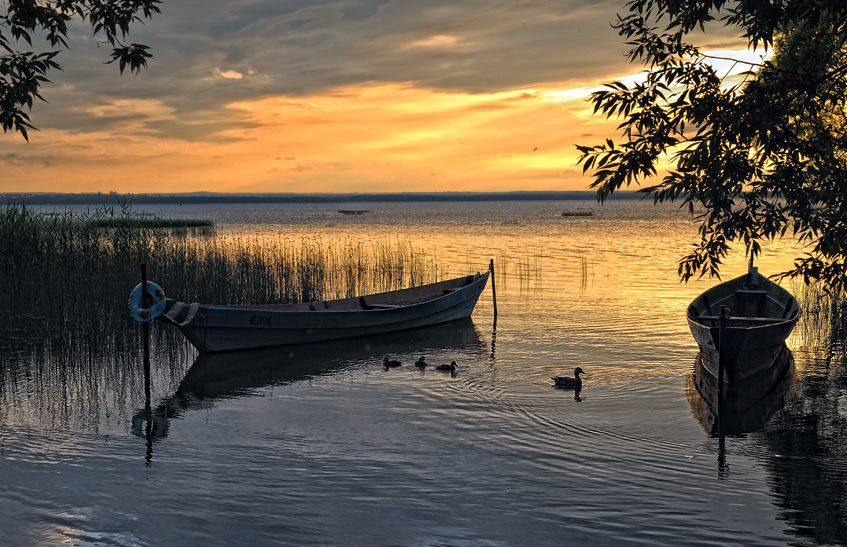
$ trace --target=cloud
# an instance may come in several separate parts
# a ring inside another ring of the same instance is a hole
[[[437,90],[482,93],[545,83],[593,79],[625,65],[621,41],[609,24],[621,3],[606,0],[586,6],[582,1],[546,1],[434,0],[423,2],[392,0],[342,0],[298,1],[261,0],[234,3],[217,0],[186,0],[164,5],[163,13],[132,29],[129,39],[150,45],[156,59],[137,77],[118,77],[115,65],[103,65],[109,48],[98,47],[86,25],[75,25],[72,51],[61,54],[66,70],[54,79],[91,95],[156,97],[176,112],[217,110],[232,102],[270,95],[305,96],[353,85],[405,82]],[[62,91],[48,88],[48,99]]]
[[[162,5],[163,13],[131,29],[128,41],[149,44],[155,59],[139,75],[119,74],[117,65],[105,64],[110,50],[91,37],[87,23],[72,23],[71,48],[58,58],[65,71],[52,73],[44,94],[50,103],[36,103],[31,116],[42,132],[30,133],[31,145],[8,133],[3,145],[34,166],[26,175],[27,184],[56,184],[56,171],[42,161],[47,157],[77,179],[66,184],[108,185],[102,191],[160,181],[159,192],[234,188],[236,184],[272,191],[276,188],[333,191],[343,171],[343,191],[377,190],[403,179],[422,190],[435,179],[466,189],[500,188],[510,184],[556,187],[573,164],[573,135],[603,132],[609,123],[590,114],[583,99],[597,83],[635,71],[623,56],[627,48],[610,23],[623,8],[622,0],[428,0],[422,3],[405,0],[176,0]],[[732,45],[731,32],[704,35],[711,44]],[[0,190],[14,191],[15,178],[1,177]],[[280,173],[301,173],[300,178],[280,180]]]
[[[234,70],[228,70],[224,71],[219,68],[215,68],[214,73],[214,78],[233,79],[239,80],[244,78],[243,74]]]

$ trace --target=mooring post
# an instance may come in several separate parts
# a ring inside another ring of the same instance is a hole
[[[143,324],[143,360],[145,384],[145,392],[149,409],[151,393],[150,368],[149,329],[149,322],[144,321]],[[147,309],[150,305],[150,296],[147,290],[147,277],[146,264],[141,264],[141,306]]]
[[[140,304],[143,309],[149,307],[149,295],[147,291],[147,275],[146,264],[140,264],[141,274],[141,299]]]
[[[718,383],[717,387],[718,403],[722,402],[723,382],[724,377],[725,357],[724,346],[726,335],[727,322],[732,313],[727,306],[722,305],[720,306],[719,329],[718,352]]]
[[[489,270],[490,270],[493,301],[493,306],[494,314],[495,320],[498,312],[497,309],[496,291],[495,282],[494,263],[493,259],[490,259]]]

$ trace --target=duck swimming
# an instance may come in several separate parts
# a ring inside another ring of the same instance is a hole
[[[580,374],[587,374],[579,367],[574,368],[574,377],[558,376],[551,378],[555,383],[556,387],[567,387],[574,388],[582,386],[582,379],[580,378]]]
[[[427,365],[426,361],[425,363],[425,358],[426,357],[422,356],[414,363],[416,367],[421,368],[425,368]]]
[[[401,367],[401,362],[397,360],[389,360],[386,356],[384,360],[384,366],[387,368]]]
[[[455,371],[457,367],[456,361],[452,361],[449,365],[447,364],[442,364],[437,366],[436,369],[442,371]]]

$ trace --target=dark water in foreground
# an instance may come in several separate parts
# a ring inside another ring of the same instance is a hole
[[[150,207],[167,216],[212,217],[224,232],[327,238],[407,237],[455,276],[486,268],[490,257],[498,263],[496,323],[488,290],[470,321],[392,336],[320,346],[201,357],[162,325],[153,324],[151,421],[145,419],[145,393],[136,323],[115,326],[131,338],[96,352],[83,347],[57,347],[0,357],[0,545],[387,545],[847,545],[847,376],[843,356],[813,341],[801,325],[789,341],[796,367],[783,395],[744,431],[722,439],[713,436],[709,405],[691,387],[696,348],[683,317],[686,305],[711,282],[678,283],[675,263],[694,231],[683,215],[641,203],[613,203],[602,208],[585,202],[361,204],[367,215],[340,215],[331,204],[204,208]],[[588,373],[581,393],[553,388],[550,376],[571,371],[577,365]],[[795,249],[786,244],[769,250],[758,266],[766,273],[789,262]],[[432,363],[456,360],[461,368],[453,375],[411,366],[420,354]],[[387,371],[381,365],[384,356],[401,359],[405,366]],[[589,208],[594,216],[562,217],[560,212]],[[737,275],[745,266],[740,256],[726,274]]]

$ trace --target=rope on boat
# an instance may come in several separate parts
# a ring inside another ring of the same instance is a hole
[[[199,303],[193,303],[189,305],[182,302],[176,302],[172,307],[165,315],[165,317],[180,326],[184,326],[192,322],[199,308]],[[187,306],[188,311],[185,319],[181,322],[176,319]]]

